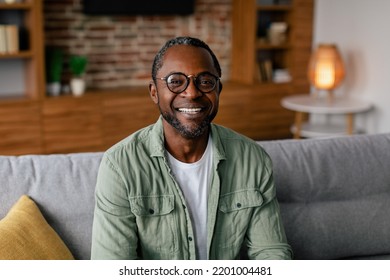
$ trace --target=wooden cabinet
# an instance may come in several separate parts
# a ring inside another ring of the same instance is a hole
[[[263,83],[279,84],[285,83],[299,90],[303,88],[307,90],[308,84],[306,76],[306,71],[311,49],[312,40],[313,0],[262,1],[258,0],[233,0],[232,21],[232,55],[231,76],[232,80],[248,84]],[[267,5],[263,4],[265,2],[284,3]]]
[[[57,98],[47,98],[42,105],[42,121],[43,143],[43,149],[45,153],[61,153],[101,151],[103,143],[101,129],[102,118],[101,111],[101,101],[99,96],[90,95],[86,95],[81,98],[76,98],[72,96],[65,96]]]
[[[240,97],[251,101],[245,109],[248,113],[247,120],[253,125],[246,129],[244,134],[257,140],[283,138],[291,137],[289,130],[289,123],[293,122],[293,114],[282,107],[280,103],[283,98],[290,95],[309,91],[310,85],[306,74],[311,51],[312,41],[313,11],[313,0],[275,0],[271,1],[253,0],[233,0],[232,19],[232,53],[231,80],[250,86],[249,94]],[[272,25],[277,31],[280,26],[288,27],[276,40],[270,33]]]
[[[18,31],[18,51],[3,50],[0,54],[0,82],[3,86],[0,89],[0,101],[6,98],[9,99],[27,100],[27,101],[40,99],[44,94],[43,46],[42,8],[42,0],[23,0],[25,1],[10,4],[0,3],[0,25],[4,26],[16,26]],[[4,36],[2,41],[10,41]]]
[[[107,148],[126,137],[131,133],[136,131],[150,124],[153,124],[158,119],[159,113],[158,109],[156,105],[149,96],[147,85],[144,87],[139,87],[133,88],[130,93],[129,90],[120,90],[114,91],[109,94],[105,94],[103,100],[102,109],[103,119],[102,128],[104,147]]]
[[[43,46],[42,15],[42,0],[26,0],[24,1],[10,4],[0,3],[0,25],[4,26],[13,26],[17,28],[17,49],[4,48],[0,53],[0,154],[7,154],[41,153],[41,129],[40,100],[44,93]],[[3,44],[7,41],[4,33],[0,40]]]
[[[42,152],[41,148],[40,109],[39,103],[34,101],[28,102],[10,102],[4,101],[0,103],[0,154],[4,155],[25,154],[38,154]]]
[[[291,88],[285,84],[274,86],[270,84],[264,85],[257,84],[249,85],[243,85],[242,83],[230,82],[226,82],[224,86],[220,99],[220,107],[215,122],[228,127],[255,140],[275,139],[286,138],[290,136],[289,128],[294,115],[289,111],[280,106],[280,101],[285,95],[290,93]]]

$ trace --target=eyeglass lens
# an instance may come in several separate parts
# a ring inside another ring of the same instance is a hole
[[[188,86],[190,82],[190,78],[185,75],[186,74],[180,73],[173,73],[166,78],[166,82],[169,89],[174,93],[180,93],[184,91]],[[196,88],[203,93],[207,93],[212,91],[215,87],[217,82],[217,78],[209,73],[202,73],[195,77],[194,76],[194,80]]]

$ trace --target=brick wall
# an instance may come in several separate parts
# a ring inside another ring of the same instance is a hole
[[[135,85],[145,85],[150,79],[151,66],[154,56],[164,42],[172,37],[186,35],[197,37],[207,42],[216,54],[221,64],[223,72],[223,79],[229,77],[231,49],[231,0],[196,0],[195,13],[189,16],[88,16],[82,13],[82,0],[44,0],[44,9],[45,41],[46,46],[54,46],[63,49],[66,55],[73,54],[82,54],[87,56],[89,60],[86,77],[88,86],[95,88],[106,88],[123,87]],[[69,75],[65,64],[65,80]]]

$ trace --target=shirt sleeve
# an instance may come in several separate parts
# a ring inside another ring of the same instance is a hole
[[[125,180],[120,176],[120,172],[105,154],[102,160],[99,170],[97,180],[95,198],[96,198],[93,225],[92,236],[91,259],[137,259],[137,248],[138,238],[136,232],[136,227],[135,216],[131,213]]]
[[[284,259],[292,259],[293,254],[290,245],[288,244],[281,218],[279,206],[276,196],[272,170],[272,164],[269,156],[265,154],[265,164],[263,167],[261,185],[260,187],[263,197],[264,204],[254,210],[250,224],[247,232],[246,243],[248,250],[248,255],[249,259],[267,259],[271,260]]]

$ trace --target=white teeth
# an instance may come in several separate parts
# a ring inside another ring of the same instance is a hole
[[[201,111],[201,108],[179,108],[178,111],[185,113],[196,113]]]

